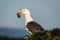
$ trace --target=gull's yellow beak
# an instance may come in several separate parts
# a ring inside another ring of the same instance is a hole
[[[22,11],[20,10],[18,10],[17,15],[18,18],[20,18],[22,13]]]

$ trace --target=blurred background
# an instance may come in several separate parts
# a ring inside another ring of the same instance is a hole
[[[24,21],[24,16],[25,15],[21,16],[20,20],[19,17],[18,19],[16,15],[18,10],[21,9],[26,8],[30,10],[32,18],[38,23],[43,26],[44,29],[46,30],[50,30],[54,28],[60,28],[60,0],[0,0],[0,35],[4,36],[15,37],[20,37],[26,35],[27,35],[29,34],[25,31],[24,26],[25,28]]]

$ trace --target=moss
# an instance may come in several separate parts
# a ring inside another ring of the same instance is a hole
[[[60,40],[60,29],[57,28],[49,31],[44,30],[46,31],[44,31],[34,33],[28,37],[29,39],[30,40]]]

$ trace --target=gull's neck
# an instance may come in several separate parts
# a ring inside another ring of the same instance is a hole
[[[30,13],[25,13],[25,24],[26,26],[28,22],[33,21],[32,16],[31,18]]]

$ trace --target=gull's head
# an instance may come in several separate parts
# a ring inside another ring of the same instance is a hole
[[[18,18],[22,17],[21,16],[21,14],[25,14],[30,13],[28,9],[21,9],[23,10],[18,10],[17,15]]]

